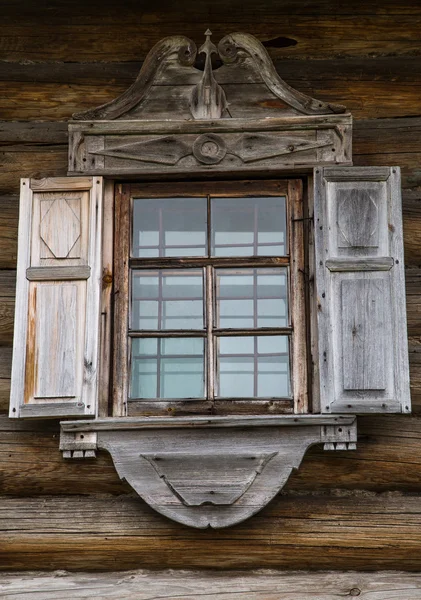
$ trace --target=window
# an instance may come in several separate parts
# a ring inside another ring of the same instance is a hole
[[[182,523],[198,527],[223,527],[246,519],[267,503],[279,491],[310,445],[324,443],[327,450],[356,448],[356,414],[410,412],[399,169],[395,167],[352,167],[352,118],[343,106],[319,101],[292,89],[278,75],[263,45],[250,34],[233,33],[214,45],[209,30],[199,52],[206,54],[204,71],[195,69],[196,45],[182,35],[163,39],[151,50],[136,81],[120,97],[96,109],[77,114],[69,125],[69,172],[79,176],[22,181],[20,215],[15,327],[10,417],[89,418],[61,423],[60,447],[66,457],[91,458],[99,447],[110,453],[119,473],[154,509]],[[308,181],[308,207],[300,179],[274,180],[294,173]],[[223,64],[214,76],[210,57],[216,52]],[[144,183],[165,177],[196,183]],[[143,184],[117,184],[114,196],[114,180],[139,179]],[[254,182],[238,178],[274,178]]]
[[[302,412],[307,394],[306,369],[306,291],[304,283],[306,260],[304,253],[304,206],[301,180],[255,182],[220,182],[172,184],[127,184],[120,186],[117,196],[116,271],[118,282],[115,331],[115,346],[119,348],[115,362],[114,391],[121,413],[129,415],[196,413],[213,414]],[[295,377],[295,363],[302,364]]]

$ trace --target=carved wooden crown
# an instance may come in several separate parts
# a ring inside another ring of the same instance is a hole
[[[302,115],[328,115],[344,113],[346,109],[341,105],[328,103],[316,100],[292,88],[280,78],[265,48],[254,36],[244,33],[233,33],[224,37],[216,47],[210,38],[212,34],[209,28],[205,33],[206,39],[198,52],[194,42],[183,36],[171,36],[160,41],[149,52],[136,80],[120,97],[97,108],[73,115],[74,120],[102,120],[173,119],[192,120],[231,118],[246,118],[252,114],[254,118]],[[195,66],[198,53],[206,57],[203,71]],[[215,69],[212,65],[212,54],[223,64]]]

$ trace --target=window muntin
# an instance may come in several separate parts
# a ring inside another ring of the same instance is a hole
[[[300,182],[223,182],[179,184],[124,184],[116,198],[116,270],[120,272],[118,287],[125,292],[116,296],[116,351],[114,375],[114,405],[123,409],[120,413],[131,415],[200,412],[216,414],[266,412],[301,412],[307,405],[305,333],[305,299],[303,291],[304,254],[303,237],[303,202]],[[172,339],[180,350],[181,340],[201,343],[200,350],[167,354],[164,349]],[[151,227],[150,213],[156,212],[155,225],[163,222],[170,203],[174,214],[187,215],[186,220],[174,218],[174,226]],[[233,255],[218,256],[217,233],[225,229],[227,237],[224,253]],[[154,231],[155,256],[139,256],[141,248],[151,245],[150,233]],[[230,214],[230,225],[221,226],[221,208],[225,202]],[[282,345],[282,350],[265,352],[262,348],[271,341]],[[155,339],[154,352],[144,353],[144,343]],[[178,256],[167,255],[169,246],[172,252],[176,244],[181,250]],[[206,247],[205,256],[197,256],[195,246]],[[264,254],[269,246],[283,254],[271,255]],[[192,225],[194,244],[185,230]],[[280,217],[272,215],[274,207],[283,211]],[[257,254],[243,255],[245,246]],[[142,220],[142,205],[149,214]],[[265,202],[271,217],[265,219]],[[245,352],[246,344],[252,344],[253,349]],[[300,310],[299,320],[294,315],[298,306]],[[227,344],[236,350],[226,353]],[[191,380],[189,386],[181,375]],[[191,256],[186,252],[194,246]],[[235,206],[240,217],[235,218]],[[240,235],[232,239],[232,232]],[[198,202],[198,208],[189,202]]]

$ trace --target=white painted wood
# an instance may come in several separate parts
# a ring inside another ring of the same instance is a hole
[[[18,600],[90,600],[94,598],[109,600],[158,600],[177,600],[190,598],[196,600],[278,600],[338,600],[357,597],[366,600],[421,600],[421,574],[392,571],[375,572],[337,571],[333,572],[285,571],[264,569],[258,570],[229,570],[224,572],[196,570],[172,570],[161,571],[138,570],[134,571],[97,573],[73,573],[64,571],[23,573],[21,572],[0,574],[0,592],[4,598]]]
[[[52,178],[43,180],[23,180],[22,185],[18,256],[16,315],[10,417],[59,417],[96,414],[99,333],[100,329],[102,178]]]
[[[38,192],[33,195],[33,213],[31,263],[31,267],[62,266],[82,266],[88,264],[89,221],[89,213],[90,193],[86,190],[74,191],[70,189],[62,192]]]
[[[30,179],[22,179],[20,190],[20,205],[18,239],[18,251],[16,293],[14,329],[14,339],[11,380],[10,417],[19,417],[19,410],[23,402],[25,382],[25,371],[28,313],[29,283],[25,276],[26,270],[30,265],[30,246],[32,222],[32,207],[33,193],[30,186]]]
[[[83,285],[57,283],[32,285],[33,291],[36,295],[35,326],[35,339],[27,341],[36,347],[36,365],[34,400],[63,397],[77,399],[77,389],[80,389],[80,377],[82,373],[77,367],[81,362],[78,353],[78,345],[77,334],[81,328],[77,326],[77,321],[80,317],[82,306]]]
[[[410,412],[410,404],[406,322],[400,186],[399,169],[383,167],[324,167],[315,170],[315,219],[319,353],[319,359],[322,412],[365,413]]]

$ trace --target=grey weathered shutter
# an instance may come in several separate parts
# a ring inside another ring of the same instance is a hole
[[[103,184],[102,178],[78,177],[64,178],[23,179],[21,185],[16,303],[10,417],[58,417],[92,415],[96,414],[101,279],[101,231]]]
[[[400,170],[396,167],[331,167],[315,169],[315,215],[317,306],[321,412],[381,413],[410,411],[409,373],[408,364],[400,184]]]

